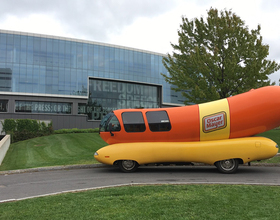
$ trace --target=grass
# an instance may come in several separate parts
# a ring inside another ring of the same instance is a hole
[[[137,220],[154,219],[197,219],[201,220],[205,219],[209,220],[214,219],[229,219],[233,220],[246,219],[279,219],[279,210],[280,202],[279,198],[280,191],[280,187],[274,186],[225,185],[159,185],[155,186],[132,186],[102,189],[76,193],[71,193],[31,199],[9,203],[4,203],[0,204],[0,219],[12,219],[16,220],[21,219],[54,219],[93,219],[97,220],[106,219],[133,219]]]
[[[269,138],[277,143],[279,147],[280,147],[280,129],[275,129],[268,131],[260,134],[256,136],[260,136]],[[261,162],[253,162],[256,163],[280,163],[280,158],[278,155],[277,157],[273,157],[269,159],[260,161]],[[280,152],[280,148],[279,149],[278,151]]]
[[[20,201],[0,204],[0,219],[25,219],[97,219],[133,219],[137,220],[154,219],[216,219],[268,219],[278,219],[278,210],[280,205],[280,201],[278,197],[280,193],[280,187],[276,186],[220,185],[157,185],[155,186],[133,186],[110,188],[74,193],[70,193],[24,200]],[[79,133],[77,134],[61,134],[37,138],[16,143],[11,145],[3,163],[0,167],[0,170],[6,170],[58,165],[79,164],[91,164],[96,162],[93,157],[93,153],[98,149],[106,145],[101,139],[98,134],[92,133],[89,134]],[[259,135],[270,138],[275,141],[280,145],[280,130],[273,130]]]
[[[280,129],[274,129],[269,131],[256,135],[259,136],[265,137],[269,138],[277,143],[280,148]]]
[[[59,134],[48,136],[40,137],[11,144],[9,149],[1,166],[0,165],[0,170],[10,170],[32,168],[36,167],[55,166],[62,165],[85,164],[90,164],[97,163],[93,156],[95,151],[100,148],[107,144],[101,139],[97,133],[72,133],[70,134]]]

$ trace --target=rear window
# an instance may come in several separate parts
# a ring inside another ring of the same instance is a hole
[[[124,126],[125,131],[128,132],[144,132],[146,129],[142,113],[140,112],[126,112],[122,113],[122,118]]]
[[[166,131],[170,131],[171,130],[171,126],[170,121],[168,115],[166,111],[149,111],[151,112],[146,112],[146,115],[149,126],[149,129],[154,132]]]

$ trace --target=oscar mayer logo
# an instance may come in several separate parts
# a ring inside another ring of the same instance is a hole
[[[203,132],[206,133],[225,128],[227,126],[226,117],[226,112],[220,112],[218,113],[217,113],[203,117]]]

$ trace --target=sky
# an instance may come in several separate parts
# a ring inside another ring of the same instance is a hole
[[[269,45],[269,54],[268,59],[280,63],[280,0],[0,0],[0,29],[7,30],[43,34],[87,40],[117,45],[135,48],[165,54],[172,53],[171,43],[177,43],[178,37],[177,31],[178,31],[182,22],[182,16],[186,17],[190,20],[197,18],[207,18],[207,12],[211,7],[219,10],[231,10],[243,20],[250,30],[256,29],[259,24],[262,28],[260,33],[263,38],[263,43]],[[275,81],[279,86],[280,70],[270,75],[271,81]]]

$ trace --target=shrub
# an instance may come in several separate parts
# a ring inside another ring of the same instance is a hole
[[[21,132],[28,131],[32,133],[34,132],[32,120],[30,119],[18,119],[16,120],[17,126],[17,132]]]
[[[80,129],[74,128],[72,129],[65,129],[55,130],[54,133],[56,134],[60,134],[75,133],[97,133],[99,132],[99,128],[97,128],[91,129],[93,128],[87,129]]]
[[[36,120],[32,119],[16,119],[18,120],[10,119],[5,119],[3,123],[2,121],[3,128],[2,133],[3,131],[7,134],[11,134],[11,141],[12,143],[41,136],[44,136],[49,135],[54,133],[57,134],[78,133],[95,133],[99,132],[99,128],[81,129],[76,128],[70,129],[62,129],[54,131],[53,129],[52,122],[50,122],[47,126],[45,122],[40,122]]]
[[[10,132],[15,132],[17,128],[17,124],[15,120],[13,119],[5,119],[4,122],[0,122],[2,123],[2,132],[7,132],[5,133]]]
[[[2,133],[3,131],[7,134],[11,134],[11,141],[12,143],[36,137],[49,135],[53,133],[53,130],[52,123],[49,123],[47,127],[44,122],[40,123],[39,121],[32,119],[16,119],[18,120],[10,119],[5,119],[3,123],[2,121],[3,128]]]

